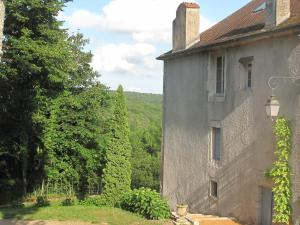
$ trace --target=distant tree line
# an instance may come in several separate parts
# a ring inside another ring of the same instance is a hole
[[[58,14],[69,0],[50,0],[46,1],[26,0],[7,0],[4,33],[4,41],[3,57],[0,67],[0,204],[15,198],[23,197],[37,190],[42,192],[46,190],[71,192],[83,198],[87,195],[97,193],[104,193],[108,196],[113,196],[118,192],[141,186],[159,189],[160,124],[157,119],[150,127],[133,129],[132,124],[128,124],[127,107],[122,87],[115,92],[111,92],[108,88],[98,81],[99,74],[92,69],[90,65],[92,54],[83,50],[88,41],[80,34],[69,35],[67,30],[61,28],[62,23],[57,18]]]

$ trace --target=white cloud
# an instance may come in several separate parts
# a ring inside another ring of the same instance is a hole
[[[161,63],[155,60],[155,56],[156,50],[154,46],[150,44],[139,43],[133,44],[126,44],[123,43],[119,44],[108,44],[99,46],[93,53],[94,55],[92,65],[95,69],[101,73],[114,73],[135,75],[142,76],[152,76],[158,73],[158,71],[162,71]]]
[[[120,33],[129,35],[131,39],[129,44],[128,40],[116,39],[121,41],[114,43],[99,43],[98,37],[89,37],[92,41],[94,48],[92,51],[94,55],[92,65],[102,76],[101,80],[112,88],[116,88],[118,84],[123,84],[125,90],[145,92],[161,93],[162,89],[162,80],[163,66],[161,62],[155,59],[162,50],[161,47],[166,48],[171,45],[172,35],[172,22],[176,15],[176,10],[178,6],[184,0],[111,0],[97,13],[82,9],[75,11],[70,15],[60,14],[59,19],[66,21],[66,24],[73,32],[79,29],[85,29],[96,30],[103,32],[107,35],[107,31],[116,34]],[[200,30],[204,31],[215,23],[202,16],[200,17]]]
[[[85,28],[105,29],[114,32],[120,32],[130,34],[135,41],[140,42],[162,42],[171,43],[171,38],[172,22],[175,17],[176,9],[182,0],[126,0],[111,0],[107,5],[103,7],[102,11],[98,14],[84,10],[75,11],[72,15],[66,18],[67,22],[78,29]],[[205,30],[215,23],[204,17],[201,15],[200,26],[201,31]]]

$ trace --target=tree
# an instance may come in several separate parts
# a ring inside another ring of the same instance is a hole
[[[97,189],[96,193],[100,192],[101,186],[101,181],[105,143],[105,132],[104,128],[109,116],[110,99],[110,95],[106,87],[98,82],[93,80],[99,75],[93,71],[89,64],[92,58],[92,54],[82,52],[83,46],[87,43],[81,34],[70,36],[69,40],[72,46],[74,59],[77,63],[77,70],[70,73],[70,78],[65,85],[64,91],[52,101],[49,113],[50,116],[46,123],[43,140],[47,155],[45,165],[48,183],[57,187],[59,183],[72,189],[77,187],[79,196],[83,197],[87,194],[91,194],[93,189]]]
[[[0,65],[0,103],[1,107],[0,112],[0,127],[1,125],[0,138],[1,160],[5,161],[6,167],[10,166],[15,169],[8,168],[8,172],[7,176],[14,179],[16,186],[21,186],[24,194],[35,184],[36,174],[41,179],[42,173],[38,173],[41,169],[38,158],[39,150],[42,145],[42,133],[44,120],[47,116],[47,108],[51,99],[61,92],[65,83],[68,79],[69,72],[76,68],[76,63],[71,58],[71,47],[67,41],[68,36],[65,30],[60,29],[61,22],[57,21],[57,16],[59,12],[68,0],[51,0],[47,1],[25,0],[11,0],[6,2],[6,16],[4,30],[4,36],[3,61]],[[27,176],[29,172],[32,176]]]
[[[115,95],[115,103],[111,120],[109,126],[109,130],[110,134],[109,139],[107,144],[107,148],[105,158],[105,165],[103,173],[103,194],[113,206],[118,203],[122,194],[130,190],[131,180],[131,146],[129,140],[129,135],[128,118],[126,105],[125,101],[125,97],[123,91],[123,89],[120,85]]]
[[[90,66],[92,53],[82,51],[87,42],[81,34],[69,36],[66,30],[61,28],[61,22],[56,19],[59,12],[69,0],[11,0],[6,2],[6,16],[4,32],[4,49],[3,61],[0,65],[0,179],[5,181],[5,188],[1,186],[1,188],[17,193],[22,189],[23,195],[47,182],[56,182],[61,179],[67,184],[75,184],[85,193],[85,187],[96,185],[100,189],[105,135],[104,125],[108,117],[110,95],[106,87],[95,81],[98,75]]]

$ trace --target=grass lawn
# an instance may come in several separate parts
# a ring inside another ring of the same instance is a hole
[[[22,220],[48,220],[71,221],[80,221],[89,222],[97,224],[106,223],[110,225],[160,225],[171,224],[167,221],[149,221],[137,216],[133,214],[119,209],[111,208],[101,208],[90,206],[59,206],[59,204],[52,203],[51,206],[39,208],[29,205],[23,208],[0,208],[0,219],[10,219],[12,218]]]

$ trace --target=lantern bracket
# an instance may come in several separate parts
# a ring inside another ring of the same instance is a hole
[[[273,81],[278,80],[291,80],[295,85],[300,86],[300,83],[297,83],[298,80],[300,80],[300,77],[298,76],[271,76],[268,81],[268,84],[270,88],[272,91],[272,92],[278,87],[278,83],[274,83]]]

